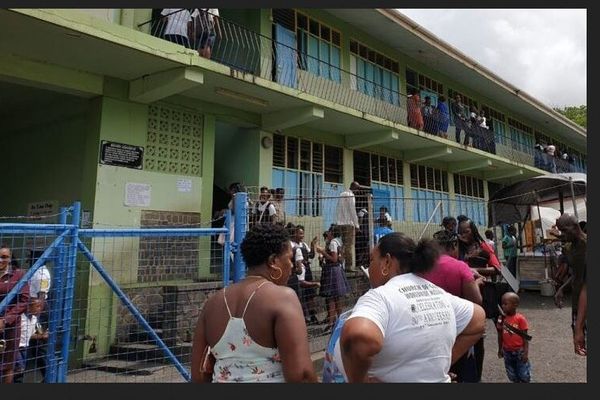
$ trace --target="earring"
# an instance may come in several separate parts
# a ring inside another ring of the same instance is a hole
[[[384,269],[381,270],[382,277],[383,275],[384,277],[388,275],[389,273],[389,268],[388,270],[386,267],[385,272],[384,274]]]
[[[273,267],[273,268],[278,270],[279,271],[279,275],[276,277],[273,276],[272,273],[269,274],[270,278],[274,281],[278,280],[282,277],[283,273],[281,268],[277,267]]]

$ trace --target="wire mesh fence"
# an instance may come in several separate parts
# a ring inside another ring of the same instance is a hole
[[[23,277],[32,295],[33,269],[44,265],[50,276],[42,311],[27,312],[31,300],[17,297],[22,321],[36,317],[33,334],[23,355],[25,362],[17,372],[17,380],[29,382],[184,382],[188,380],[195,323],[207,298],[231,281],[237,281],[245,275],[242,269],[230,270],[231,265],[242,265],[240,252],[231,250],[243,239],[245,230],[257,223],[281,223],[288,226],[293,250],[293,270],[288,285],[296,291],[304,312],[311,351],[316,352],[325,348],[333,324],[338,315],[353,306],[358,298],[369,289],[368,279],[360,267],[368,268],[370,251],[380,237],[390,231],[402,232],[414,239],[433,236],[445,216],[466,214],[482,228],[487,224],[486,205],[482,200],[456,200],[439,194],[421,198],[391,197],[363,190],[356,193],[353,205],[338,189],[328,191],[316,198],[309,196],[286,197],[283,189],[276,200],[263,188],[248,188],[249,200],[231,207],[237,216],[234,225],[229,212],[222,228],[196,228],[193,221],[181,218],[168,224],[157,223],[161,215],[150,214],[143,227],[99,227],[80,229],[76,223],[66,224],[66,216],[58,216],[58,224],[0,224],[0,240],[10,250],[13,259],[19,261],[30,276]],[[354,221],[346,224],[338,221],[338,214]],[[5,315],[4,303],[7,297],[3,294],[0,315]],[[218,241],[218,252],[213,251],[213,241]],[[282,220],[275,217],[281,207]],[[219,272],[211,268],[219,265]]]

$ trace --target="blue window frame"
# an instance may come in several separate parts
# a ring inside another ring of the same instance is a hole
[[[299,68],[307,71],[317,76],[340,83],[341,81],[341,73],[340,69],[341,65],[341,37],[340,33],[321,23],[301,13],[296,12],[296,30],[299,55],[298,60]]]
[[[383,55],[351,39],[350,48],[352,65],[355,65],[356,83],[356,90],[367,95],[395,105],[399,105],[399,82],[398,73],[399,67],[398,63]]]

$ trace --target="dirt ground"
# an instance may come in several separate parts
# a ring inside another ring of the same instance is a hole
[[[587,383],[587,359],[574,353],[572,341],[572,334],[570,326],[571,318],[570,298],[565,300],[566,307],[559,309],[555,306],[552,297],[544,297],[534,291],[528,291],[520,294],[521,300],[519,311],[528,319],[530,327],[529,332],[533,338],[530,344],[529,357],[532,369],[532,382],[543,383]],[[485,342],[485,355],[482,382],[502,382],[509,383],[504,367],[503,360],[497,357],[497,336],[495,328],[491,320],[488,320]]]
[[[587,367],[586,358],[574,354],[570,324],[571,315],[570,298],[565,300],[566,307],[559,309],[555,306],[551,297],[542,297],[539,292],[529,291],[521,294],[521,304],[519,311],[528,319],[530,326],[529,332],[533,338],[530,344],[530,360],[532,367],[532,383],[585,383],[587,379]],[[184,381],[174,367],[168,365],[157,368],[149,376],[135,376],[96,371],[74,371],[68,375],[68,382],[90,382],[99,383],[120,382],[124,383],[147,382],[163,383]],[[497,357],[497,334],[492,321],[488,319],[485,343],[485,353],[482,383],[509,383],[504,368],[503,360]],[[317,339],[313,339],[315,347],[322,348],[325,339],[317,338],[322,341],[317,344]],[[322,371],[317,371],[318,375],[322,377]]]

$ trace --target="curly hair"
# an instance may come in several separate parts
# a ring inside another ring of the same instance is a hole
[[[288,232],[281,224],[260,223],[255,225],[249,230],[240,246],[243,258],[248,268],[259,266],[265,263],[272,254],[278,255],[281,254],[289,243],[290,239]]]

